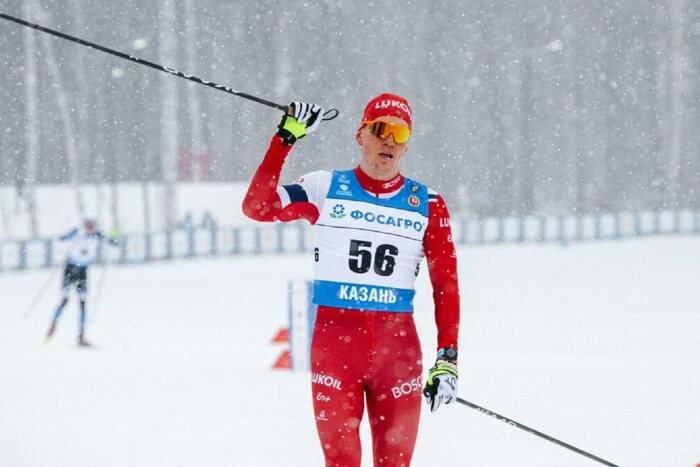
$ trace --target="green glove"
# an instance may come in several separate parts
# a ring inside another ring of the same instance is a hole
[[[120,234],[120,233],[119,229],[115,227],[116,228],[112,228],[109,232],[109,238],[111,239],[115,239],[119,238]]]
[[[299,123],[293,115],[284,114],[278,126],[278,130],[277,135],[281,137],[285,145],[293,145],[297,140],[306,136],[306,123]]]

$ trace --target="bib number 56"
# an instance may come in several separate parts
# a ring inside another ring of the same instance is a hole
[[[395,245],[381,244],[373,249],[372,242],[360,240],[351,240],[349,250],[349,257],[348,264],[351,271],[361,274],[367,273],[371,268],[378,276],[389,276],[393,273],[396,262],[396,257],[399,253],[398,249]]]

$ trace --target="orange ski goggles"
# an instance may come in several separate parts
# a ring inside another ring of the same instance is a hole
[[[410,138],[411,130],[405,126],[383,121],[371,120],[373,121],[363,121],[363,125],[367,125],[371,134],[385,140],[392,133],[395,142],[400,144],[407,143]]]

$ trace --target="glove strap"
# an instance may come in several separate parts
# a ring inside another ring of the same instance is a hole
[[[452,375],[458,378],[458,370],[457,366],[453,363],[438,359],[435,364],[430,370],[428,375],[427,384],[430,386],[434,385],[434,380],[435,378],[445,374]]]

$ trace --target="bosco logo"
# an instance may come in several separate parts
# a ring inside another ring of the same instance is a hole
[[[418,377],[403,383],[398,386],[392,388],[391,390],[394,398],[397,399],[405,395],[411,394],[416,391],[421,391],[422,385],[422,377]]]

